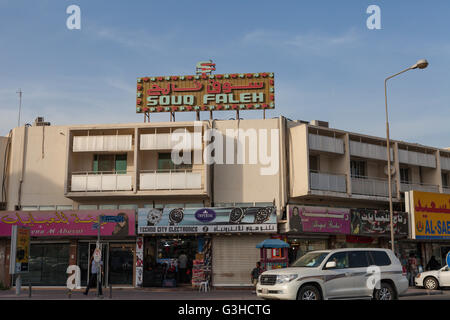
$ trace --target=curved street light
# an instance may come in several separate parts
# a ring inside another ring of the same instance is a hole
[[[391,166],[390,147],[389,128],[388,115],[387,92],[387,81],[390,79],[407,71],[415,69],[425,69],[429,64],[426,59],[422,59],[417,61],[414,65],[400,72],[386,78],[385,81],[385,101],[386,123],[387,157],[388,165],[387,169],[388,175],[388,185],[389,199],[390,221],[391,244],[391,248],[395,255],[394,244],[394,239],[393,216],[392,193],[391,177],[392,173],[391,172]]]

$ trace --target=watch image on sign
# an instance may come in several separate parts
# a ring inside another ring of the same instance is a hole
[[[178,224],[183,220],[184,214],[183,210],[182,208],[178,208],[170,211],[169,216],[170,225],[173,225]]]
[[[141,113],[206,111],[260,110],[274,109],[275,105],[274,73],[262,72],[264,73],[242,73],[209,75],[203,74],[197,75],[148,77],[138,78],[137,85],[136,112]]]

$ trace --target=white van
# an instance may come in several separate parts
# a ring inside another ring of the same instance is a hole
[[[307,253],[297,260],[289,268],[270,270],[262,273],[259,278],[256,290],[259,297],[267,299],[305,300],[360,299],[394,300],[408,290],[408,281],[404,273],[400,262],[390,249],[380,249],[366,248],[364,249],[343,249],[316,251]]]

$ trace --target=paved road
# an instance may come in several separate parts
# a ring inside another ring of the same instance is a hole
[[[235,301],[242,300],[260,300],[252,290],[213,290],[206,293],[195,290],[184,288],[171,289],[161,288],[146,288],[144,289],[112,289],[112,300],[214,300],[230,300]],[[0,300],[91,300],[98,300],[95,290],[90,291],[88,296],[83,295],[82,290],[76,291],[69,297],[67,289],[55,289],[33,288],[31,298],[29,296],[28,288],[23,288],[20,296],[16,295],[15,289],[0,291]],[[430,291],[424,289],[410,288],[404,296],[400,297],[400,300],[450,300],[450,289]],[[109,289],[105,289],[102,299],[107,300],[111,300]]]

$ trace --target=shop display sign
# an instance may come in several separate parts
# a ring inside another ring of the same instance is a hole
[[[30,242],[30,229],[25,227],[17,226],[11,226],[11,251],[10,266],[11,274],[17,274],[24,273],[29,271]]]
[[[407,211],[410,213],[411,225],[411,239],[450,239],[450,195],[446,194],[435,193],[414,191],[405,192],[405,202]]]
[[[93,226],[98,223],[99,216],[103,215],[108,216],[116,216],[119,222],[115,223],[101,222],[101,236],[131,236],[135,235],[135,210],[104,210],[88,211],[33,211],[29,212],[19,211],[10,211],[0,212],[0,236],[11,236],[11,226],[17,225],[30,228],[30,234],[32,237],[65,236],[97,236],[97,231]]]
[[[225,74],[208,74],[177,76],[162,76],[137,78],[137,89],[136,112],[142,113],[205,111],[259,110],[268,109],[274,109],[274,73],[265,73]]]
[[[143,245],[144,241],[143,237],[137,237],[136,244],[136,287],[142,287],[143,282],[143,278],[144,254],[144,247]]]
[[[138,234],[187,233],[277,233],[276,207],[269,207],[225,207],[203,208],[175,208],[153,209],[148,208],[138,209]]]
[[[356,235],[390,235],[390,210],[357,209],[351,209],[351,234]],[[393,212],[393,217],[394,233],[397,235],[408,235],[408,212]]]
[[[288,205],[287,209],[289,214],[288,226],[288,233],[300,233],[307,232],[316,233],[349,234],[350,232],[350,210],[348,209],[321,207],[313,207],[292,205]]]

